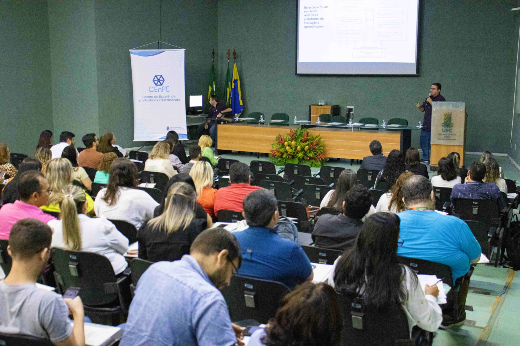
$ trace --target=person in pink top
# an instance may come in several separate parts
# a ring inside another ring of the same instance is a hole
[[[216,194],[214,206],[214,213],[218,216],[218,210],[230,210],[239,212],[243,212],[243,200],[249,193],[262,188],[260,187],[250,185],[250,172],[249,167],[245,164],[240,162],[236,162],[231,165],[229,173],[231,186],[225,187],[218,190]]]
[[[9,239],[9,235],[12,227],[17,221],[28,218],[36,219],[45,223],[56,218],[43,212],[39,207],[44,206],[48,204],[49,195],[48,190],[49,186],[47,180],[41,172],[37,171],[26,171],[20,175],[18,183],[18,191],[20,196],[20,200],[13,203],[4,204],[0,210],[0,239]]]

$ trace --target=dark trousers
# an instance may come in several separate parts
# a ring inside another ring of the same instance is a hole
[[[427,132],[423,130],[421,130],[420,137],[420,144],[422,151],[422,160],[425,161],[430,161],[430,157],[431,137],[431,132]]]
[[[455,287],[450,290],[447,295],[447,304],[442,306],[443,316],[447,315],[451,318],[458,320],[462,315],[465,311],[466,300],[468,295],[470,279],[474,269],[472,266],[469,271],[464,276],[457,279],[455,285]]]

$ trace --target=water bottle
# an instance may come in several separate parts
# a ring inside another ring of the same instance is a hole
[[[263,115],[260,115],[260,118],[259,123],[263,124],[264,122],[264,120]]]
[[[383,118],[382,123],[382,127],[385,128],[386,128],[386,122]]]
[[[296,115],[294,118],[294,124],[297,124],[298,120]]]
[[[422,123],[420,120],[418,123],[418,126],[417,126],[420,130],[422,127]]]
[[[321,124],[320,118],[318,117],[316,124],[319,125]]]
[[[348,125],[351,126],[353,125],[352,116],[351,118],[350,116]]]

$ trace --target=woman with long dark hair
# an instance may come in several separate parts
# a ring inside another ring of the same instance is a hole
[[[396,213],[401,212],[405,210],[405,205],[403,200],[402,189],[404,182],[414,174],[408,171],[401,174],[396,182],[390,191],[386,193],[382,194],[376,206],[376,212],[392,212]]]
[[[182,143],[179,139],[177,132],[172,130],[168,132],[166,136],[166,140],[172,141],[174,145],[173,149],[172,154],[176,155],[180,161],[184,164],[188,163],[189,161],[187,158],[185,149]]]
[[[429,179],[428,171],[426,166],[420,162],[420,157],[419,152],[415,147],[410,147],[406,152],[405,158],[405,162],[406,166],[405,167],[406,171],[410,171],[416,175],[421,175],[428,179]]]
[[[419,285],[417,275],[408,267],[398,262],[397,254],[398,244],[404,240],[399,238],[400,232],[400,219],[395,213],[377,213],[367,218],[359,234],[355,247],[337,259],[329,283],[335,286],[337,292],[352,297],[363,297],[367,306],[383,311],[396,304],[402,306],[407,316],[410,330],[416,325],[424,330],[432,332],[438,329],[442,321],[441,309],[435,300],[439,293],[437,287],[426,285],[424,291]]]
[[[438,174],[431,179],[432,186],[436,187],[440,187],[453,188],[454,185],[458,184],[462,181],[457,168],[453,160],[446,157],[442,157],[438,163]]]
[[[378,176],[375,187],[380,189],[386,192],[390,190],[393,186],[399,177],[405,170],[405,164],[403,154],[400,150],[393,149],[389,154],[386,161],[385,165],[383,169]]]
[[[97,151],[103,153],[103,154],[111,152],[115,152],[118,157],[123,157],[123,155],[117,148],[112,145],[116,143],[116,138],[114,134],[110,132],[109,132],[102,135],[99,140],[99,144],[97,147]]]
[[[461,177],[461,183],[464,183],[467,176],[468,170],[464,167],[466,166],[460,166],[461,158],[459,153],[457,152],[452,152],[446,157],[451,160],[452,160],[457,171],[459,176]]]
[[[346,194],[350,189],[358,183],[357,174],[350,169],[345,169],[340,175],[336,184],[335,185],[335,189],[330,191],[325,195],[320,204],[320,208],[326,207],[327,208],[332,209],[338,213],[342,213],[343,209],[342,205]]]
[[[41,148],[46,148],[50,149],[52,147],[53,137],[53,132],[50,130],[45,130],[41,132],[38,143],[36,147],[36,149]]]

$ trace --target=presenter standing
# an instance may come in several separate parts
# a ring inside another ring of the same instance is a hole
[[[435,101],[445,101],[445,98],[440,94],[441,90],[441,83],[434,83],[431,85],[430,92],[428,98],[424,101],[422,105],[420,103],[416,103],[416,107],[422,112],[424,112],[424,117],[420,137],[420,144],[422,151],[422,161],[429,163],[430,161],[431,130],[432,112],[432,103]]]
[[[208,134],[212,139],[215,146],[216,147],[217,128],[216,124],[220,122],[219,120],[223,117],[223,113],[230,112],[233,110],[225,105],[227,104],[221,102],[216,95],[212,95],[209,102],[211,106],[210,106],[206,120],[204,124],[199,125],[199,137],[204,134]]]

